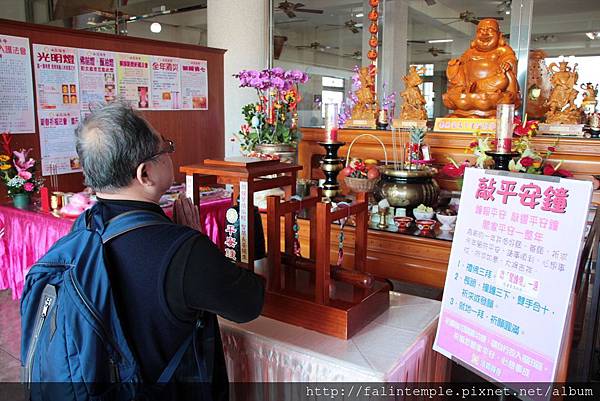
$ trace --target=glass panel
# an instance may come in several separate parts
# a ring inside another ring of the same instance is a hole
[[[329,100],[341,103],[350,87],[353,67],[361,64],[362,52],[363,26],[365,17],[362,0],[330,0],[326,1],[312,0],[302,0],[303,7],[295,6],[293,11],[283,1],[273,0],[273,29],[274,55],[273,65],[288,69],[299,69],[307,72],[310,76],[310,81],[306,84],[300,85],[302,100],[299,104],[298,109],[300,126],[319,126],[323,124],[321,106],[326,102],[326,95],[336,98]],[[333,87],[342,89],[340,91],[329,91]],[[298,2],[291,2],[294,6]]]
[[[591,82],[593,88],[600,83],[599,65],[600,61],[600,12],[600,1],[572,0],[567,2],[551,0],[535,0],[533,9],[528,76],[528,94],[530,98],[539,93],[538,97],[528,102],[527,109],[528,114],[536,118],[542,117],[548,108],[542,106],[551,94],[550,72],[548,68],[553,63],[557,64],[561,61],[567,61],[570,68],[577,64],[578,80],[576,87],[579,93],[575,101],[576,106],[581,106],[584,90],[581,86]]]
[[[476,27],[480,19],[491,18],[497,19],[501,30],[506,36],[510,31],[510,1],[450,0],[437,0],[431,5],[423,1],[418,2],[414,1],[409,2],[408,13],[408,35],[407,39],[408,47],[408,65],[424,66],[426,70],[424,76],[424,87],[423,94],[427,101],[426,107],[429,119],[445,116],[450,112],[443,103],[442,95],[447,91],[447,80],[446,71],[449,61],[460,57],[468,48],[475,37]]]

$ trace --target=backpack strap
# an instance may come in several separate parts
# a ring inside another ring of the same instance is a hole
[[[118,215],[107,222],[104,230],[101,234],[103,244],[107,243],[111,240],[121,235],[139,228],[156,225],[163,225],[174,224],[165,217],[157,213],[151,211],[137,210],[133,210]]]
[[[176,370],[179,366],[185,353],[189,347],[192,342],[193,337],[195,334],[195,330],[192,335],[185,340],[171,359],[166,367],[161,374],[157,381],[158,384],[165,384],[169,382],[173,376]]]
[[[157,381],[158,384],[164,384],[169,382],[172,378],[175,372],[179,366],[185,353],[190,346],[193,345],[196,362],[200,377],[200,382],[206,384],[212,380],[212,376],[207,371],[205,359],[208,356],[203,349],[204,344],[200,345],[196,344],[196,340],[200,332],[202,335],[202,344],[208,340],[213,340],[214,336],[214,327],[211,316],[206,316],[202,311],[197,318],[192,334],[186,338],[161,374]],[[210,400],[212,397],[206,393],[204,399]]]

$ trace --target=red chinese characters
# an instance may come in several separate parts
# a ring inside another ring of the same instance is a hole
[[[194,66],[184,66],[186,65],[182,66],[182,71],[197,72],[205,72],[206,69],[204,67]]]
[[[544,192],[544,199],[542,205],[542,210],[546,211],[550,211],[556,213],[565,213],[567,205],[568,190],[563,188],[554,189],[554,187],[550,186]]]
[[[0,57],[2,53],[7,54],[22,55],[26,55],[26,49],[23,47],[13,46],[5,44],[0,44]]]
[[[475,199],[482,199],[487,201],[490,200],[494,201],[495,199],[493,195],[496,189],[495,186],[496,182],[493,177],[489,179],[484,177],[479,179],[478,187],[476,192]]]
[[[521,186],[519,196],[521,205],[529,207],[533,210],[539,204],[538,199],[542,197],[541,188],[535,184],[531,183],[529,184],[525,184]]]
[[[517,192],[515,190],[514,192],[516,185],[516,181],[508,181],[502,180],[501,183],[501,187],[497,192],[498,195],[502,195],[502,203],[507,205],[508,199],[511,196],[517,196]]]
[[[475,195],[475,199],[482,199],[486,201],[495,201],[494,194],[502,196],[501,200],[503,204],[508,204],[510,197],[518,197],[520,204],[533,210],[541,204],[541,210],[556,213],[565,213],[567,206],[568,190],[562,187],[558,188],[550,186],[542,192],[542,188],[538,185],[531,182],[520,186],[518,193],[516,190],[517,182],[510,180],[501,180],[499,189],[496,188],[497,181],[493,178],[481,177],[479,180]]]

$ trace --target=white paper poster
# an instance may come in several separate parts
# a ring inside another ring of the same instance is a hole
[[[32,73],[29,43],[28,38],[5,35],[0,35],[0,132],[7,131],[14,134],[35,132],[35,120]]]
[[[42,151],[42,175],[61,174],[72,173],[82,171],[79,159],[76,152],[75,145],[75,129],[79,123],[80,115],[79,111],[73,112],[69,111],[47,110],[40,110],[38,114],[39,119],[38,123],[40,131],[40,143]]]
[[[201,60],[181,59],[181,79],[182,101],[182,109],[191,109],[208,110],[208,82],[207,61]]]
[[[488,170],[468,168],[465,175],[458,217],[451,252],[434,349],[450,358],[454,357],[494,381],[502,383],[519,382],[553,382],[556,373],[571,292],[573,287],[592,191],[592,182],[551,177],[547,180],[522,174],[494,174]]]
[[[72,48],[47,45],[33,44],[34,60],[34,64],[38,110],[54,110],[78,112],[79,108],[78,75],[77,70],[76,49]]]
[[[75,141],[74,130],[80,119],[80,103],[77,58],[77,50],[72,48],[48,45],[33,44],[34,68],[35,74],[38,111],[38,124],[40,135],[40,143],[42,162],[42,175],[71,173],[81,170],[75,148]]]
[[[117,53],[117,84],[119,96],[131,104],[132,107],[139,109],[150,109],[150,79],[149,56],[145,55],[122,53]]]
[[[151,109],[156,110],[173,110],[181,108],[180,71],[180,58],[152,56],[150,64],[151,68]]]
[[[78,49],[79,67],[79,75],[81,106],[82,117],[88,114],[91,108],[95,106],[110,102],[116,99],[117,92],[116,87],[116,65],[115,54],[112,52],[98,50]]]

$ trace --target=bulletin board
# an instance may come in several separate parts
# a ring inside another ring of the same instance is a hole
[[[176,144],[176,152],[172,155],[175,179],[181,182],[185,177],[178,171],[181,165],[191,164],[207,158],[218,158],[224,156],[224,108],[223,104],[224,89],[223,60],[224,50],[191,45],[114,35],[87,32],[48,26],[24,23],[0,19],[0,34],[29,38],[30,47],[35,44],[111,52],[138,54],[161,58],[173,58],[206,61],[208,73],[208,110],[189,109],[173,110],[140,110],[141,114],[166,138],[172,139]],[[31,157],[40,160],[40,136],[38,98],[34,99],[36,117],[35,132],[14,135],[11,144],[12,149],[25,148],[33,148]],[[58,174],[58,189],[62,191],[80,191],[84,186],[82,173]],[[6,201],[6,192],[4,187],[0,187],[0,198]],[[37,84],[35,75],[32,82],[35,88]]]

